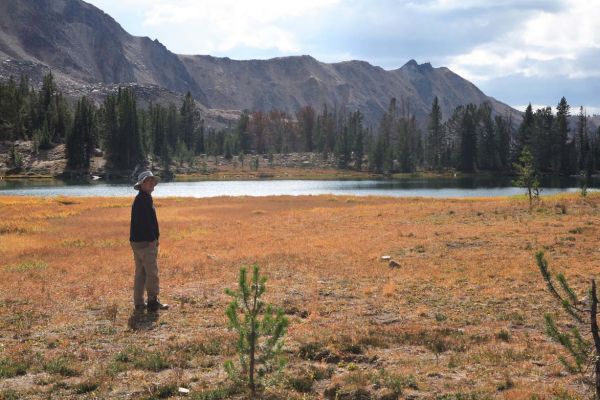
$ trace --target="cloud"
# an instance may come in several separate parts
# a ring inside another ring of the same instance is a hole
[[[592,60],[600,54],[600,25],[596,23],[600,16],[600,12],[593,2],[569,0],[564,8],[554,11],[543,11],[534,14],[520,26],[492,40],[474,47],[470,51],[448,58],[448,66],[470,79],[479,80],[491,79],[514,74],[519,74],[526,77],[553,76],[562,76],[569,78],[600,77],[600,65]]]
[[[181,53],[222,54],[238,49],[273,50],[272,54],[284,54],[302,52],[302,40],[292,28],[295,22],[306,20],[323,11],[329,9],[336,4],[339,0],[305,0],[301,2],[281,2],[273,0],[255,0],[251,2],[244,2],[232,0],[185,0],[181,1],[155,0],[144,12],[144,26],[159,31],[169,30],[176,51]]]
[[[88,0],[108,12],[131,33],[157,38],[173,52],[187,54],[208,54],[239,59],[262,58],[304,54],[309,54],[322,61],[331,62],[359,59],[387,69],[396,69],[411,59],[439,66],[446,66],[483,89],[486,93],[510,104],[557,102],[556,95],[569,93],[576,102],[594,102],[590,106],[600,106],[600,100],[594,97],[598,86],[592,81],[600,76],[600,8],[597,1],[579,0],[427,0],[314,0],[292,1],[260,0],[248,1],[220,0]]]

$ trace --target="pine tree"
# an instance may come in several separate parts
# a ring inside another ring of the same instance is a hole
[[[533,158],[528,146],[526,146],[522,149],[519,161],[520,162],[513,164],[517,174],[517,179],[512,183],[515,185],[526,189],[526,193],[528,197],[530,209],[533,204],[533,200],[538,198],[539,194],[539,184],[538,175],[535,169]]]
[[[180,110],[180,126],[181,138],[187,149],[195,149],[196,137],[195,133],[197,123],[196,106],[190,92],[188,91],[182,103]]]
[[[101,121],[100,126],[101,131],[99,135],[102,144],[106,154],[106,158],[112,166],[118,165],[118,161],[120,158],[120,149],[119,126],[117,108],[117,97],[113,95],[108,95],[105,99],[101,109],[100,116]]]
[[[282,309],[275,310],[271,305],[265,304],[261,298],[266,290],[266,278],[260,276],[258,266],[254,264],[253,269],[252,281],[248,282],[245,268],[241,268],[240,273],[238,290],[226,289],[225,293],[232,297],[232,301],[227,308],[226,312],[229,322],[229,327],[237,333],[238,337],[236,347],[239,359],[238,367],[231,361],[225,362],[225,370],[234,381],[247,384],[254,398],[257,388],[268,374],[283,366],[280,356],[288,323]]]
[[[368,167],[369,171],[377,173],[383,173],[384,169],[384,139],[382,135],[377,135],[371,142],[371,146],[368,159],[369,163]]]
[[[170,103],[168,107],[166,123],[166,142],[170,149],[174,151],[180,139],[179,134],[179,116],[176,108],[174,104]]]
[[[414,155],[411,151],[410,140],[411,135],[409,125],[409,120],[402,118],[395,123],[397,131],[397,139],[396,137],[397,149],[396,153],[399,163],[399,170],[404,173],[414,172]],[[394,154],[391,147],[389,147],[384,150],[384,171],[390,171],[393,167]]]
[[[587,120],[587,116],[583,107],[580,107],[580,111],[578,115],[577,122],[577,142],[576,142],[578,157],[578,169],[581,173],[585,171],[586,175],[591,175],[593,171],[591,171],[590,164],[590,146],[588,136]]]
[[[151,134],[153,147],[152,150],[153,154],[158,155],[162,154],[162,150],[166,145],[166,116],[167,112],[162,106],[158,105],[150,105],[149,111],[150,109],[151,123],[150,121],[151,129]]]
[[[336,138],[335,149],[334,153],[337,160],[337,164],[338,168],[343,169],[347,169],[350,161],[351,155],[351,141],[350,137],[348,124],[344,124],[339,130]]]
[[[476,163],[477,141],[477,131],[476,133],[477,118],[476,114],[477,106],[470,104],[465,107],[462,117],[460,128],[460,156],[459,158],[460,162],[459,169],[463,172],[474,172]]]
[[[517,134],[515,153],[514,152],[513,159],[518,160],[524,147],[528,147],[531,146],[531,140],[533,135],[534,123],[534,119],[533,110],[531,104],[529,104],[525,111],[524,117]]]
[[[205,130],[204,125],[204,119],[200,119],[200,124],[197,130],[196,134],[195,153],[197,154],[201,154],[205,152],[205,147],[204,134]]]
[[[534,118],[533,127],[531,131],[531,138],[529,148],[533,156],[534,165],[537,171],[550,171],[552,166],[551,160],[554,156],[552,153],[553,148],[552,147],[553,138],[556,136],[553,132],[554,125],[554,116],[550,107],[546,107],[538,110],[534,114]]]
[[[311,152],[313,149],[313,136],[315,125],[316,119],[315,110],[309,105],[301,108],[297,113],[297,119],[299,126],[299,130],[304,143],[304,151]]]
[[[510,118],[507,119],[497,115],[494,119],[495,136],[497,139],[497,153],[499,161],[499,170],[506,171],[510,169],[510,155],[511,131],[512,122]]]
[[[246,154],[250,153],[251,151],[252,140],[248,129],[250,120],[250,118],[247,112],[242,112],[238,121],[236,128],[237,133],[239,137],[239,142],[242,149]]]
[[[572,321],[570,330],[563,330],[558,326],[553,315],[549,313],[544,314],[546,333],[567,351],[569,359],[563,356],[559,356],[559,361],[570,373],[586,374],[589,365],[593,365],[592,380],[585,381],[595,393],[596,398],[600,398],[600,338],[597,320],[598,302],[595,279],[591,279],[587,305],[590,309],[585,309],[585,303],[580,301],[575,291],[570,286],[563,274],[553,275],[550,271],[543,252],[538,252],[535,256],[538,267],[549,291]],[[580,332],[583,328],[592,338],[592,343]],[[558,286],[554,281],[558,281]]]
[[[478,134],[478,156],[477,164],[479,168],[486,170],[495,170],[499,169],[500,159],[499,161],[498,142],[496,136],[496,131],[494,128],[494,123],[492,117],[492,112],[490,104],[486,102],[479,107],[478,112],[478,119],[479,123],[477,124]]]
[[[351,123],[351,130],[352,134],[351,136],[354,143],[353,145],[354,161],[354,168],[359,171],[363,170],[362,169],[362,165],[364,153],[364,129],[362,123],[363,117],[361,113],[357,110],[352,114]]]
[[[119,156],[117,166],[124,169],[132,169],[142,161],[144,157],[143,154],[136,100],[134,91],[129,88],[119,89],[117,100],[119,128],[118,134],[119,140]]]
[[[438,97],[436,96],[433,101],[430,114],[429,113],[427,145],[427,162],[431,168],[438,171],[442,169],[442,160],[444,136],[442,121],[442,116],[441,109],[438,102]]]
[[[71,169],[76,170],[85,171],[89,170],[91,154],[93,154],[94,146],[96,139],[94,117],[94,111],[93,104],[84,96],[78,101],[77,105],[72,129],[67,138],[66,147],[67,166]]]
[[[570,115],[570,107],[565,98],[566,97],[562,97],[556,109],[556,116],[555,120],[556,128],[555,127],[556,135],[555,147],[553,149],[553,155],[559,157],[558,168],[554,168],[555,171],[559,171],[563,174],[570,174],[569,150],[568,141],[569,136],[568,119]]]
[[[50,149],[55,145],[53,145],[50,132],[49,132],[47,123],[44,123],[44,124],[41,131],[39,131],[38,146],[39,149],[46,150]]]

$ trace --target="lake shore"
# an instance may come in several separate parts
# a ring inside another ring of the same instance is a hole
[[[589,276],[598,276],[598,234],[600,230],[600,193],[590,193],[584,200],[577,194],[546,196],[530,211],[523,198],[455,199],[431,199],[337,196],[281,196],[257,198],[155,198],[161,233],[159,263],[163,300],[173,307],[155,320],[145,318],[130,325],[133,263],[128,237],[131,198],[0,197],[0,365],[18,366],[0,376],[0,390],[30,397],[48,396],[67,397],[83,392],[98,397],[149,397],[183,386],[197,396],[214,394],[230,384],[223,370],[223,361],[235,358],[235,336],[228,330],[224,310],[230,299],[222,290],[236,287],[239,268],[257,263],[267,278],[267,301],[283,308],[290,322],[284,353],[289,361],[283,376],[265,392],[271,398],[320,398],[335,390],[352,398],[365,393],[376,400],[397,389],[407,398],[422,399],[448,395],[452,398],[519,398],[584,397],[579,378],[566,372],[557,359],[564,351],[544,334],[544,312],[555,312],[562,327],[567,321],[547,289],[534,261],[534,252],[544,250],[552,271],[564,272],[578,293],[585,294]],[[400,265],[393,269],[381,257],[387,254]]]
[[[325,157],[320,153],[289,153],[284,154],[235,156],[231,157],[200,155],[186,161],[175,161],[171,163],[169,173],[173,175],[175,181],[246,180],[269,179],[337,180],[348,179],[390,179],[456,177],[465,176],[455,171],[438,172],[424,171],[388,175],[372,173],[365,170],[339,169],[332,155]],[[64,156],[65,148],[64,144],[57,145],[51,149],[34,151],[32,141],[18,141],[16,148],[22,159],[22,165],[20,169],[9,168],[8,142],[0,142],[0,180],[90,179],[94,176],[107,180],[125,180],[131,178],[132,171],[120,171],[109,168],[103,156],[92,157],[89,171],[69,171],[66,166],[66,160]],[[164,166],[150,162],[149,169],[165,175]],[[477,175],[488,176],[489,172]],[[251,167],[253,162],[255,167]]]

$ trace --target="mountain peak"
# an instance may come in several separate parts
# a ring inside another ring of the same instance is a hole
[[[422,64],[418,64],[414,59],[411,59],[399,69],[402,70],[416,70],[420,72],[425,72],[434,70],[433,69],[431,63],[427,62]]]
[[[409,103],[417,119],[425,118],[430,109],[432,98],[438,96],[444,115],[450,115],[456,106],[469,103],[480,104],[485,101],[491,101],[497,113],[504,114],[510,108],[486,96],[471,83],[443,68],[433,68],[429,62],[420,64],[413,58],[398,70],[388,71],[364,61],[354,60],[335,63],[324,63],[307,54],[258,60],[234,60],[224,57],[181,55],[173,54],[157,39],[131,36],[114,19],[97,8],[80,0],[20,0],[16,2],[0,1],[0,80],[18,70],[28,72],[36,65],[49,68],[72,87],[84,88],[89,83],[124,85],[130,84],[155,85],[182,94],[190,91],[197,101],[207,107],[215,109],[265,111],[275,109],[294,113],[305,105],[341,107],[362,111],[366,124],[375,125],[387,109],[391,98],[400,98]],[[16,60],[10,63],[1,63],[6,59]]]
[[[411,59],[401,67],[401,69],[408,68],[418,68],[419,64],[413,59]]]

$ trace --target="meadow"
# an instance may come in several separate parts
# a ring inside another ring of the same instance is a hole
[[[251,197],[197,199],[179,198],[155,199],[161,231],[159,261],[162,300],[172,307],[153,318],[132,319],[133,259],[128,241],[131,198],[64,198],[0,197],[0,398],[176,398],[179,387],[190,389],[189,399],[243,398],[243,394],[232,394],[222,363],[235,357],[235,335],[228,329],[225,308],[230,300],[223,289],[236,287],[240,267],[258,264],[267,279],[266,301],[284,309],[290,322],[284,352],[288,365],[261,395],[266,398],[415,399],[553,399],[588,398],[580,375],[570,374],[557,360],[565,352],[544,333],[544,312],[555,312],[562,327],[569,322],[545,287],[534,258],[535,251],[543,250],[553,272],[563,272],[577,291],[585,294],[591,277],[598,277],[600,195],[591,192],[585,199],[574,193],[544,198],[530,210],[525,198],[463,199],[434,199],[324,196],[255,198]],[[389,255],[401,265],[391,269],[381,256]]]

